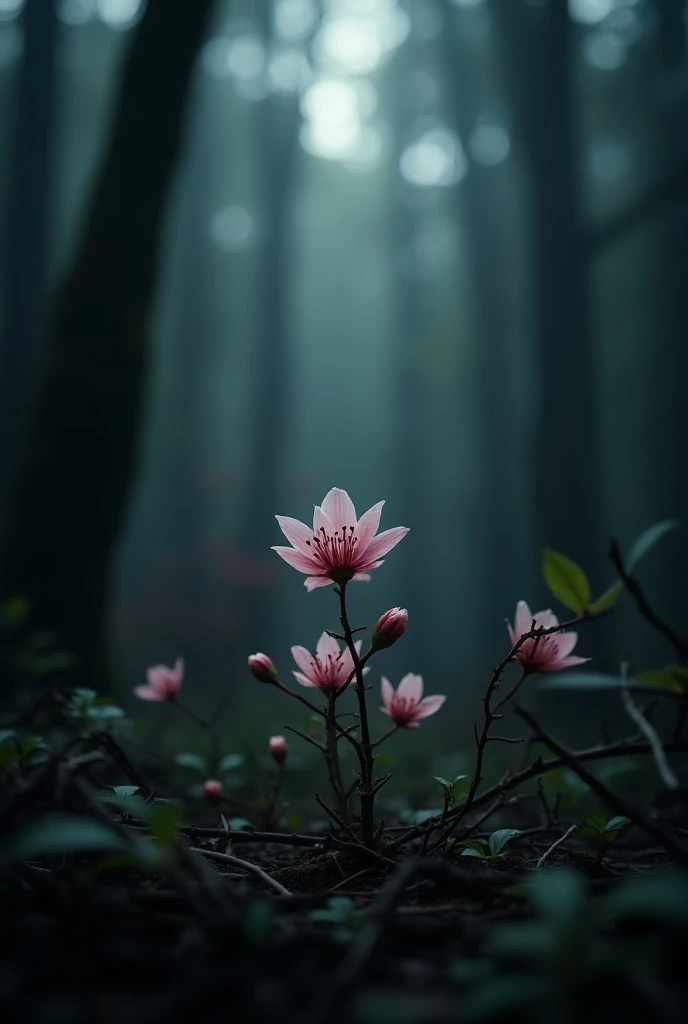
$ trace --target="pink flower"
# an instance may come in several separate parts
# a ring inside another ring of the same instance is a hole
[[[223,794],[223,786],[221,781],[216,779],[208,779],[203,784],[203,794],[206,800],[210,803],[217,802]]]
[[[147,671],[147,684],[135,688],[134,692],[136,696],[143,700],[159,702],[173,700],[181,690],[184,672],[184,663],[182,658],[178,658],[173,669],[164,665],[151,666]]]
[[[268,655],[259,652],[248,657],[248,662],[249,668],[254,677],[261,682],[270,684],[278,681],[278,675],[276,667]]]
[[[295,661],[301,670],[292,672],[300,684],[307,687],[314,687],[329,693],[334,693],[344,686],[354,670],[353,661],[348,648],[340,650],[338,642],[324,631],[317,643],[316,651],[312,653],[302,646],[293,646],[291,651]],[[357,641],[355,645],[356,651],[360,653],[361,641]],[[364,668],[364,674],[369,670]]]
[[[408,622],[408,610],[396,606],[383,614],[374,626],[370,645],[377,650],[392,646],[405,632]]]
[[[578,633],[569,631],[560,632],[527,639],[516,653],[516,657],[525,668],[543,673],[556,672],[587,662],[591,659],[569,655],[577,643]],[[519,601],[516,610],[514,627],[507,623],[512,646],[516,644],[520,637],[531,632],[533,628],[543,628],[548,629],[559,625],[558,619],[550,609],[532,614],[526,601]]]
[[[382,565],[382,556],[388,553],[408,532],[408,528],[398,527],[377,534],[384,501],[379,502],[357,519],[356,510],[347,492],[338,488],[332,488],[325,497],[321,506],[315,506],[312,529],[299,521],[290,517],[276,516],[281,529],[292,547],[278,546],[272,547],[289,565],[309,575],[304,584],[309,592],[332,582],[342,584],[351,580],[366,581],[370,579],[369,571]]]
[[[420,720],[436,713],[446,700],[444,695],[427,696],[421,700],[424,686],[422,676],[409,673],[402,678],[396,692],[387,678],[383,676],[381,682],[381,690],[383,702],[382,712],[390,717],[397,726],[412,728],[418,727]]]
[[[269,753],[278,764],[283,763],[289,753],[289,748],[286,740],[284,736],[278,735],[270,738],[268,746]]]

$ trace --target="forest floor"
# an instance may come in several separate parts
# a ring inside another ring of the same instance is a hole
[[[227,842],[188,828],[185,838],[198,860],[189,872],[172,863],[163,871],[131,867],[91,854],[54,855],[22,861],[1,884],[0,1008],[3,1024],[154,1024],[184,1019],[199,1024],[276,1021],[298,1024],[448,1024],[455,1021],[573,1021],[585,1014],[589,1021],[688,1021],[684,960],[688,944],[688,879],[670,867],[666,851],[649,847],[633,833],[606,852],[604,861],[571,843],[552,849],[552,836],[528,835],[493,862],[468,856],[420,857],[412,849],[398,863],[348,850],[257,842]]]

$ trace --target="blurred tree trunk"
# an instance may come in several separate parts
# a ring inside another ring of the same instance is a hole
[[[395,463],[397,469],[398,507],[403,510],[402,519],[416,538],[430,535],[427,495],[430,491],[427,463],[427,415],[431,402],[427,380],[424,351],[426,328],[422,285],[415,271],[414,239],[419,229],[419,215],[413,204],[413,186],[406,182],[400,172],[400,159],[408,141],[408,128],[410,116],[409,74],[423,62],[413,32],[407,45],[395,58],[390,96],[395,157],[390,163],[393,243],[392,262],[395,289],[393,335],[399,356],[396,360],[396,447],[404,456]],[[399,547],[399,570],[402,575],[399,602],[408,606],[415,627],[404,636],[405,654],[408,663],[417,671],[430,664],[433,616],[431,602],[422,598],[427,592],[427,552],[420,542]],[[404,8],[412,20],[414,15],[413,0],[405,0]]]
[[[105,615],[111,553],[121,529],[135,467],[147,367],[147,323],[155,284],[158,244],[166,193],[182,138],[183,110],[194,60],[208,21],[213,0],[149,0],[124,68],[114,126],[73,264],[57,297],[42,384],[25,458],[19,473],[2,550],[3,594],[24,594],[29,599],[32,628],[53,631],[78,660],[73,679],[102,687],[108,683],[105,635]]]
[[[274,565],[271,545],[280,543],[282,538],[274,518],[280,510],[288,426],[287,417],[289,389],[288,316],[289,277],[291,266],[291,214],[297,167],[301,118],[297,93],[280,96],[273,92],[262,100],[256,121],[258,157],[256,162],[261,176],[262,207],[259,212],[261,254],[258,263],[258,321],[254,365],[257,373],[252,402],[254,419],[251,434],[252,459],[244,497],[246,516],[243,532],[245,551],[258,571],[256,585],[248,588],[242,602],[241,642],[246,645],[246,652],[264,648],[276,635],[274,590],[261,585]],[[262,0],[259,10],[261,33],[269,56],[274,41],[273,6],[270,0]]]
[[[513,403],[510,391],[508,345],[512,330],[509,320],[506,284],[509,263],[505,257],[505,225],[510,198],[501,181],[494,185],[499,172],[471,162],[467,175],[455,191],[458,222],[464,225],[468,241],[468,292],[471,297],[476,394],[477,447],[476,514],[473,518],[477,550],[482,571],[488,573],[491,579],[510,581],[515,576],[514,545],[520,541],[514,534],[518,516],[506,512],[513,459],[513,424],[509,421]],[[442,0],[444,23],[441,37],[444,80],[448,91],[449,117],[452,127],[466,147],[483,111],[478,92],[480,64],[485,58],[483,49],[454,32],[456,8],[446,0]],[[501,638],[505,611],[503,590],[498,585],[479,588],[476,597],[476,620],[494,631],[493,640]],[[483,645],[489,639],[482,633]]]
[[[597,399],[588,282],[588,268],[583,236],[578,172],[579,160],[575,138],[575,102],[572,85],[572,28],[566,0],[551,0],[549,4],[530,6],[510,0],[493,0],[493,10],[498,22],[509,97],[512,105],[514,146],[527,171],[534,260],[534,328],[533,368],[536,379],[532,456],[534,467],[534,515],[538,540],[589,564],[591,553],[602,551],[608,524],[601,525],[599,468],[597,454]]]
[[[688,277],[688,200],[684,189],[683,195],[665,210],[662,223],[664,250],[660,257],[663,270],[663,293],[661,303],[662,330],[667,333],[663,344],[670,355],[666,377],[669,405],[665,415],[666,433],[662,440],[675,471],[665,474],[667,486],[666,514],[684,519],[688,513],[688,483],[682,467],[685,461],[685,444],[682,434],[676,427],[685,417],[685,398],[688,375],[688,299],[686,289]],[[687,133],[688,125],[688,99],[685,82],[688,70],[687,13],[684,0],[654,0],[659,25],[660,75],[658,92],[665,114],[661,126],[663,138],[661,142],[662,173],[669,182],[688,159]]]
[[[0,458],[0,522],[7,513],[7,504],[15,463],[27,425],[27,412],[42,334],[49,243],[48,212],[53,163],[52,144],[53,111],[55,94],[55,56],[57,36],[57,19],[55,4],[39,0],[28,0],[21,17],[24,45],[21,63],[10,159],[11,163],[6,234],[4,242],[2,291],[3,322],[0,331],[0,412],[2,447]]]

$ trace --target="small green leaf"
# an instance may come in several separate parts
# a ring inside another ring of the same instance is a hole
[[[587,577],[581,568],[565,556],[546,548],[543,554],[543,572],[545,580],[552,593],[560,602],[573,611],[580,614],[587,608],[590,600],[590,587]]]
[[[466,851],[473,851],[470,855],[474,855],[482,857],[486,857],[486,850],[484,844],[478,841],[460,841],[458,845],[465,848],[462,854],[463,856]]]
[[[116,786],[108,787],[115,795],[118,799],[126,801],[132,798],[135,794],[139,792],[140,787],[131,785],[122,785],[120,786]]]
[[[207,771],[206,759],[200,755],[190,752],[183,752],[176,755],[174,759],[177,765],[194,770],[205,775]]]
[[[5,845],[0,860],[4,863],[20,860],[26,860],[44,856],[100,850],[119,850],[125,846],[123,838],[103,823],[92,819],[68,815],[52,814],[34,821]]]
[[[521,830],[517,829],[502,829],[493,833],[489,838],[489,846],[490,852],[493,857],[498,855],[507,843],[517,836],[521,834]]]
[[[540,688],[544,690],[559,689],[584,690],[604,690],[621,688],[625,682],[622,677],[604,673],[584,672],[563,672],[541,682]],[[632,681],[628,680],[629,686]]]
[[[453,783],[445,778],[438,776],[433,777],[440,785],[443,789],[450,793],[452,789]]]
[[[598,598],[588,606],[588,610],[593,614],[598,614],[613,607],[623,592],[624,586],[621,581],[616,581]]]
[[[462,850],[461,856],[472,857],[483,859],[487,856],[484,850],[471,847],[468,847]]]
[[[446,840],[445,847],[445,852],[450,852],[455,846],[457,841],[455,837],[451,837]]]
[[[243,755],[235,753],[226,755],[220,760],[218,768],[220,774],[234,770],[240,767],[244,764],[245,759]]]
[[[669,665],[664,668],[645,671],[635,676],[636,683],[640,685],[654,687],[667,690],[677,694],[683,694],[688,692],[688,667],[679,665]]]
[[[630,819],[624,816],[616,816],[609,819],[604,826],[605,833],[615,833],[631,824]]]
[[[640,560],[669,532],[681,525],[675,520],[667,520],[660,522],[649,528],[640,535],[633,544],[630,550],[626,564],[627,572],[631,573]]]
[[[605,818],[599,815],[593,815],[589,816],[585,819],[586,823],[592,827],[595,827],[603,831],[606,826],[607,822]]]

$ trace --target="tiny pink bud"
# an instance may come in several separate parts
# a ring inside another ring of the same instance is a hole
[[[392,646],[402,635],[405,631],[408,623],[408,611],[398,606],[390,609],[381,616],[374,627],[371,642],[373,649],[382,649]]]
[[[289,750],[287,742],[284,736],[274,736],[269,739],[268,749],[270,754],[277,763],[280,764],[284,762],[288,754]]]
[[[223,786],[221,781],[216,779],[208,779],[203,784],[203,795],[209,803],[215,803],[223,796]]]
[[[275,684],[278,680],[278,673],[276,668],[269,656],[263,653],[257,653],[249,656],[248,661],[249,668],[254,677],[260,682],[270,684]]]

